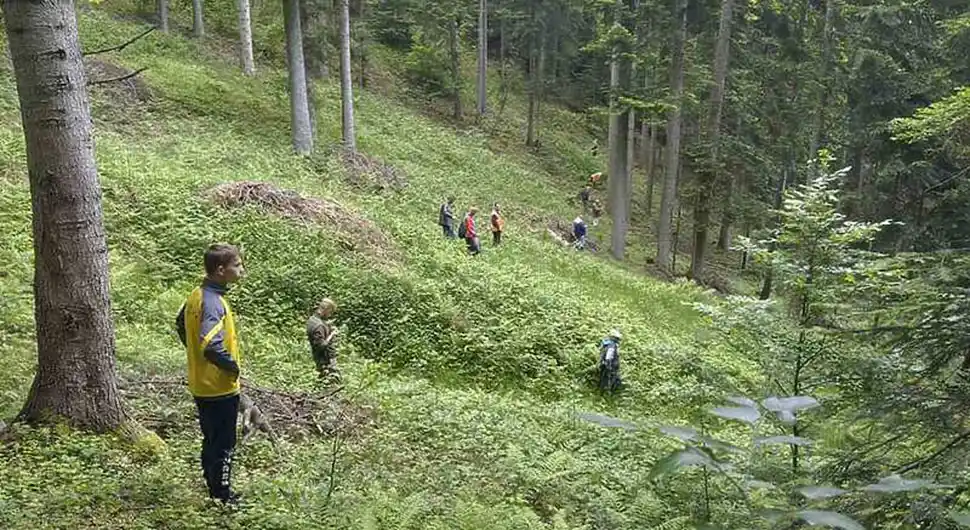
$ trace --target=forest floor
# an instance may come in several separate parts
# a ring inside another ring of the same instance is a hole
[[[592,138],[586,118],[547,105],[540,153],[518,147],[524,102],[513,96],[505,118],[488,118],[477,127],[456,126],[387,94],[381,81],[355,95],[360,158],[347,159],[335,148],[340,132],[338,84],[320,81],[316,90],[317,154],[304,160],[291,155],[285,70],[264,66],[255,78],[244,78],[219,46],[155,32],[118,54],[100,56],[88,65],[92,78],[112,77],[137,68],[149,68],[132,80],[91,89],[109,244],[118,360],[128,406],[168,443],[161,456],[134,450],[114,437],[86,435],[59,428],[12,427],[0,445],[0,528],[377,528],[400,529],[651,528],[682,515],[667,500],[691,491],[691,481],[648,482],[649,467],[674,445],[650,427],[686,423],[729,391],[749,390],[758,376],[754,360],[708,339],[695,304],[712,302],[713,295],[685,282],[665,283],[597,255],[577,253],[553,244],[544,228],[577,213],[568,200],[602,161],[588,153]],[[273,410],[283,438],[277,450],[260,434],[238,452],[234,481],[246,498],[241,510],[228,516],[206,501],[197,459],[200,441],[190,397],[178,385],[185,359],[172,327],[179,304],[200,279],[201,251],[215,239],[242,245],[249,277],[229,294],[240,320],[246,380],[259,400],[280,400]],[[29,193],[15,84],[7,61],[0,68],[0,342],[0,418],[13,418],[26,397],[35,363]],[[443,239],[435,223],[438,204],[449,193],[458,196],[457,206],[502,204],[508,227],[503,244],[471,260],[460,243]],[[322,295],[336,298],[343,335],[340,355],[345,387],[336,394],[317,388],[303,328],[310,310]],[[624,390],[612,398],[601,397],[590,382],[599,339],[611,328],[621,328]],[[141,27],[93,10],[79,19],[86,49],[123,43]],[[636,430],[608,429],[577,418],[587,412],[607,414],[642,427]],[[592,235],[607,242],[609,223],[602,223]],[[648,254],[646,243],[633,245],[634,258]]]

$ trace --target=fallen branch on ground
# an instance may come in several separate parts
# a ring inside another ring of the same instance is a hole
[[[146,36],[150,33],[157,29],[156,25],[151,27],[135,37],[119,45],[89,52],[82,52],[82,56],[91,56],[105,53],[113,51],[121,51],[128,46]]]
[[[134,77],[147,70],[149,67],[143,67],[123,76],[108,79],[100,80],[89,81],[88,84],[90,86],[98,85],[116,82],[124,81]]]

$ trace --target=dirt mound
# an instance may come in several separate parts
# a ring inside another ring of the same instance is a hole
[[[380,160],[359,152],[351,152],[344,150],[340,152],[340,159],[347,171],[347,179],[350,184],[358,189],[382,192],[390,191],[394,192],[404,190],[408,185],[407,179],[402,171]]]
[[[396,261],[400,257],[390,238],[373,223],[354,212],[335,202],[313,197],[305,197],[295,191],[283,189],[267,182],[243,181],[222,184],[207,191],[208,198],[218,205],[228,208],[254,206],[266,212],[328,229],[345,250],[363,253],[371,257],[388,263]]]
[[[148,84],[131,70],[106,61],[94,59],[85,59],[84,64],[87,78],[92,94],[104,97],[117,106],[129,107],[151,102],[154,96]]]
[[[250,397],[264,414],[278,436],[291,441],[297,441],[309,437],[352,436],[362,432],[374,424],[375,416],[372,408],[359,405],[339,395],[339,389],[331,389],[316,393],[306,392],[289,392],[257,387],[243,382],[243,393]],[[124,377],[118,382],[122,394],[130,404],[134,418],[146,427],[153,430],[164,439],[170,437],[175,433],[198,429],[195,407],[187,392],[187,384],[184,378],[155,376],[151,378]]]

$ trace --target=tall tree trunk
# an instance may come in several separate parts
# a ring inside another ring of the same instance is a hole
[[[488,42],[488,15],[487,0],[480,0],[479,4],[479,31],[478,54],[478,78],[477,83],[478,109],[478,113],[481,117],[486,113],[487,101],[487,64]]]
[[[727,251],[730,247],[732,236],[731,231],[731,227],[734,221],[733,203],[734,188],[736,184],[735,179],[733,175],[729,175],[725,183],[725,194],[722,201],[723,207],[717,244],[718,249],[722,251]]]
[[[244,75],[251,76],[255,74],[255,67],[253,53],[252,32],[251,25],[250,0],[237,0],[239,22],[240,40],[240,57],[241,65]]]
[[[359,61],[358,76],[358,85],[361,90],[366,89],[366,77],[367,55],[368,51],[366,35],[360,37],[358,48],[358,57]],[[359,21],[365,21],[365,14],[366,0],[359,0]]]
[[[537,63],[538,53],[537,38],[533,34],[529,44],[528,74],[529,78],[528,83],[528,99],[527,124],[526,145],[530,147],[534,147],[536,136],[535,131],[536,127],[536,123],[538,80],[538,70]],[[533,25],[535,22],[535,14],[533,9]]]
[[[204,37],[205,32],[204,28],[203,13],[203,0],[192,0],[193,10],[193,36],[200,38]]]
[[[610,116],[608,137],[609,169],[608,183],[609,187],[609,202],[608,206],[613,222],[611,244],[611,253],[616,260],[623,260],[625,252],[625,241],[628,228],[629,214],[627,189],[629,180],[628,161],[628,145],[629,129],[628,110],[621,110],[618,99],[620,92],[625,86],[625,66],[619,50],[614,49],[610,66]]]
[[[32,203],[32,227],[34,250],[34,291],[36,334],[38,358],[37,371],[20,418],[29,421],[63,419],[73,426],[104,432],[120,428],[127,420],[117,386],[114,333],[109,294],[108,250],[103,221],[102,199],[94,153],[93,132],[73,2],[41,2],[8,0],[2,3],[5,26],[19,95]]]
[[[462,116],[461,93],[461,75],[460,52],[459,20],[456,15],[451,21],[449,28],[449,44],[451,72],[453,88],[453,117],[459,120]]]
[[[671,83],[674,106],[669,114],[667,126],[665,157],[666,174],[661,198],[660,213],[657,228],[657,242],[658,250],[656,264],[663,272],[672,273],[673,241],[672,229],[674,212],[677,208],[677,186],[681,137],[684,75],[684,49],[687,20],[687,0],[678,0],[675,15],[678,25],[674,33],[672,46],[673,54],[671,65]]]
[[[829,90],[833,85],[829,79],[831,66],[834,61],[833,56],[832,30],[837,7],[835,0],[827,0],[825,10],[822,40],[822,56],[818,74],[820,90],[818,98],[818,105],[816,110],[812,133],[809,156],[812,160],[816,158],[822,142],[822,138],[825,126],[825,113],[828,103]]]
[[[509,91],[507,73],[507,45],[505,13],[502,10],[499,21],[500,27],[499,31],[500,47],[500,85],[499,108],[499,115],[503,115],[506,105]]]
[[[159,30],[163,32],[169,32],[169,0],[157,0],[157,14]]]
[[[355,126],[354,118],[352,76],[351,72],[350,39],[350,25],[349,0],[340,0],[341,19],[340,34],[341,60],[341,90],[342,112],[342,131],[344,148],[351,152],[356,152]]]
[[[774,201],[774,210],[779,211],[783,203],[783,198],[790,178],[789,174],[794,172],[792,166],[793,162],[789,161],[785,166],[781,176],[778,180],[776,187]],[[773,286],[773,279],[774,265],[769,263],[759,296],[760,300],[766,300],[770,298]],[[774,252],[776,248],[775,242],[770,242],[768,252]],[[773,223],[776,227],[782,221],[777,215]],[[789,152],[789,157],[794,156]]]
[[[715,81],[710,98],[710,111],[707,135],[711,143],[712,167],[699,172],[700,182],[694,213],[695,229],[694,245],[691,266],[691,276],[697,283],[703,283],[704,270],[708,241],[708,235],[712,205],[720,172],[719,150],[720,130],[725,87],[728,69],[733,6],[734,0],[722,0],[719,27],[714,62]]]
[[[646,169],[646,211],[645,213],[647,226],[651,226],[654,189],[656,172],[655,171],[656,139],[656,126],[649,126],[649,140],[647,143],[644,165]]]
[[[303,31],[304,55],[308,80],[313,79],[325,79],[329,77],[329,66],[327,60],[329,27],[327,17],[327,7],[324,6],[330,1],[310,0],[300,0],[301,12],[301,24]],[[314,109],[311,101],[311,115]]]
[[[291,115],[292,141],[295,152],[300,155],[310,155],[313,146],[312,128],[310,118],[307,91],[306,68],[304,60],[299,0],[283,0],[284,16],[287,50]]]

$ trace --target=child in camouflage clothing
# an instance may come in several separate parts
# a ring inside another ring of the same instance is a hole
[[[339,331],[334,324],[332,318],[336,305],[331,299],[325,298],[319,304],[313,315],[310,316],[307,322],[307,333],[312,355],[321,380],[339,382],[340,376],[336,361],[336,338]]]

